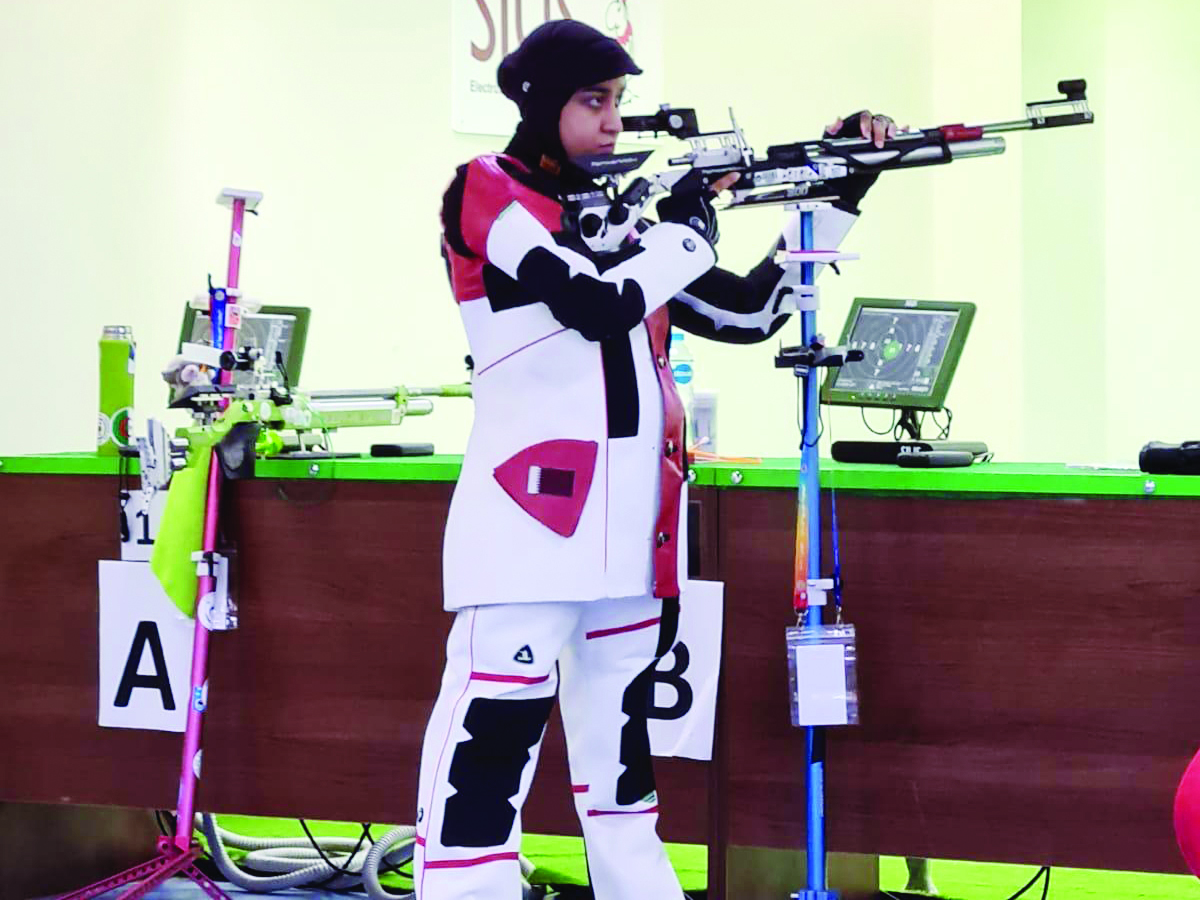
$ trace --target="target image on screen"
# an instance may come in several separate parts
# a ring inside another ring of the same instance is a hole
[[[935,410],[942,408],[975,311],[975,304],[906,300],[856,298],[851,308],[839,343],[850,349],[863,351],[864,359],[830,371],[822,390],[822,401],[837,404]]]

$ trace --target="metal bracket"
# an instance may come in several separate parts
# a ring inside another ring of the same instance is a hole
[[[807,585],[808,606],[818,606],[822,607],[827,605],[827,594],[833,591],[834,587],[834,582],[832,578],[823,578],[819,579],[808,579],[806,583]]]
[[[782,264],[785,268],[789,268],[806,263],[825,264],[846,260],[859,260],[860,254],[855,253],[845,253],[838,251],[816,250],[805,251],[801,250],[787,250]]]
[[[800,312],[816,312],[820,307],[820,289],[815,285],[801,285],[792,285],[792,291],[795,298],[795,309]]]
[[[186,342],[181,345],[180,354],[186,362],[207,366],[213,369],[222,369],[222,357],[225,352],[220,348],[206,344]]]
[[[216,202],[221,205],[232,208],[234,201],[238,199],[245,200],[245,212],[254,212],[263,197],[263,192],[240,189],[225,188],[218,197]]]
[[[832,207],[832,203],[827,200],[804,200],[789,203],[785,205],[784,209],[788,211],[807,212],[813,212]]]
[[[791,283],[788,279],[789,275],[785,274],[783,281],[777,288],[772,312],[776,313],[797,311],[804,312],[816,311],[820,306],[820,289],[815,285],[808,285],[801,283]]]
[[[215,579],[215,588],[201,597],[197,606],[197,617],[208,631],[224,631],[233,630],[238,627],[238,611],[237,604],[229,594],[229,561],[227,557],[214,551],[196,551],[191,557],[197,564],[197,576]]]
[[[138,450],[142,489],[150,495],[168,485],[173,474],[186,466],[186,457],[189,444],[187,438],[168,438],[165,427],[158,419],[149,418],[146,427],[147,435],[136,437],[136,445]]]
[[[861,361],[864,357],[863,351],[842,346],[825,346],[823,335],[816,335],[808,347],[802,346],[781,347],[775,359],[776,368],[792,368],[796,376],[806,376],[810,368],[819,367],[838,368],[849,362]]]

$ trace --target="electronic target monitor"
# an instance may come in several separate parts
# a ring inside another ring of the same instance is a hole
[[[249,346],[262,350],[270,363],[278,352],[281,356],[288,383],[294,386],[299,382],[311,311],[308,307],[274,306],[266,305],[253,312],[243,312],[242,326],[237,333],[237,348]],[[185,308],[179,342],[180,349],[185,342],[212,345],[211,321],[207,312],[189,306]],[[253,372],[234,371],[231,383],[238,384],[253,382]]]
[[[867,298],[855,298],[838,344],[864,352],[864,359],[830,370],[822,389],[822,402],[834,404],[938,411],[942,408],[975,312],[973,303]]]

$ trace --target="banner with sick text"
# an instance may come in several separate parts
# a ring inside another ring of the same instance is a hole
[[[453,130],[464,133],[510,135],[519,119],[516,106],[501,93],[496,82],[496,70],[503,57],[518,46],[525,35],[548,20],[570,18],[582,21],[615,38],[631,55],[645,74],[628,78],[622,109],[629,114],[651,114],[663,101],[662,0],[451,0],[451,122]]]

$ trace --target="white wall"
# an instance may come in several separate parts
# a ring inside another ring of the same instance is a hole
[[[242,285],[252,298],[314,307],[304,384],[315,388],[457,381],[466,349],[436,246],[439,197],[456,164],[503,141],[452,133],[448,107],[450,21],[448,4],[369,0],[6,0],[0,7],[0,237],[6,296],[0,308],[5,350],[0,355],[0,453],[87,449],[93,441],[97,342],[102,324],[132,324],[139,343],[138,406],[158,414],[164,393],[155,373],[174,348],[182,303],[225,271],[228,213],[212,201],[224,185],[263,190],[262,214],[246,224]],[[697,107],[706,127],[719,127],[732,104],[754,146],[813,136],[835,115],[869,105],[914,125],[1015,118],[1024,100],[1050,96],[1059,77],[1088,77],[1101,125],[1013,138],[1005,156],[885,176],[864,203],[865,214],[847,243],[864,258],[824,281],[823,331],[836,336],[851,298],[858,295],[973,300],[980,309],[951,395],[956,437],[988,440],[1004,459],[1102,459],[1133,455],[1145,438],[1185,439],[1194,420],[1186,404],[1190,210],[1197,189],[1186,168],[1197,126],[1185,110],[1198,65],[1188,43],[1198,17],[1190,0],[1148,0],[1137,8],[1082,0],[850,0],[838,4],[753,0],[739,5],[664,0],[666,101]],[[791,456],[796,445],[793,378],[772,368],[774,343],[753,348],[695,346],[699,386],[719,388],[722,451]],[[445,453],[462,450],[470,421],[469,402],[442,401],[433,417],[412,420],[391,434],[345,432],[337,444],[356,448],[381,440],[433,440]],[[731,213],[722,220],[721,263],[745,268],[758,259],[776,229],[776,211]],[[865,435],[857,410],[834,411],[834,438]],[[1118,366],[1125,349],[1139,341],[1152,347],[1134,367]],[[1150,133],[1157,149],[1131,138]]]
[[[1063,0],[1053,3],[1026,2],[1022,33],[1024,66],[1023,95],[1030,100],[1045,98],[1059,79],[1087,76],[1090,106],[1097,112],[1095,125],[1025,136],[1021,190],[1024,202],[1021,248],[1024,266],[1020,297],[1024,320],[1018,343],[1008,348],[1009,370],[1021,376],[1027,458],[1096,462],[1133,459],[1145,438],[1121,444],[1108,442],[1107,419],[1105,331],[1108,312],[1104,239],[1107,223],[1106,200],[1111,186],[1105,168],[1107,138],[1117,126],[1109,99],[1112,73],[1107,65],[1106,42],[1111,23],[1105,2]],[[997,387],[1007,391],[1007,371]]]
[[[1200,144],[1200,121],[1189,111],[1200,82],[1200,60],[1195,41],[1200,31],[1200,4],[1184,0],[1155,0],[1139,9],[1109,0],[1105,49],[1107,78],[1104,165],[1105,198],[1105,296],[1102,373],[1108,447],[1135,451],[1148,437],[1177,442],[1200,437],[1200,403],[1196,398],[1195,337],[1200,331],[1200,306],[1196,284],[1197,234],[1196,210],[1200,207],[1200,181],[1196,169],[1196,149]]]

